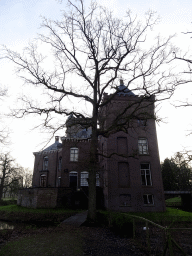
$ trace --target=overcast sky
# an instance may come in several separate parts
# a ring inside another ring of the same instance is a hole
[[[64,0],[62,4],[55,0],[0,0],[0,44],[17,51],[22,49],[40,33],[41,15],[53,19],[59,19],[61,15],[61,9],[65,9],[66,4],[66,0]],[[114,10],[115,15],[120,17],[124,15],[124,10],[129,9],[140,18],[150,9],[157,12],[162,20],[156,28],[156,32],[159,32],[162,36],[166,36],[177,33],[177,37],[174,39],[174,43],[184,51],[190,53],[191,40],[189,35],[181,33],[192,30],[191,22],[192,22],[192,0],[141,0],[130,1],[132,0],[98,0],[98,2]],[[191,109],[182,108],[176,109],[172,106],[177,100],[191,99],[191,83],[177,90],[171,102],[163,103],[159,109],[158,115],[164,118],[164,123],[157,124],[157,129],[160,157],[162,162],[166,157],[171,157],[176,152],[181,150],[185,147],[189,148],[192,143],[192,136],[186,136],[192,129],[192,124]],[[8,149],[20,165],[33,169],[33,152],[40,150],[48,138],[48,134],[38,131],[30,130],[40,122],[38,118],[33,117],[24,119],[14,120],[10,118],[2,121],[10,127],[11,133],[11,142]],[[9,88],[8,93],[9,97],[0,102],[2,110],[10,107],[14,107],[17,103],[17,97],[21,92],[20,81],[14,73],[13,66],[9,63],[5,61],[0,61],[0,85]],[[90,3],[90,0],[86,0],[86,4]],[[65,135],[58,133],[59,137]]]

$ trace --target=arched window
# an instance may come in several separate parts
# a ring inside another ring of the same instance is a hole
[[[43,160],[43,170],[48,170],[48,156],[45,156]]]
[[[78,160],[78,155],[79,151],[78,148],[72,147],[74,148],[70,148],[70,161],[77,162]]]

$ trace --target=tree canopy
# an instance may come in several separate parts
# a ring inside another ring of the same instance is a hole
[[[192,189],[192,169],[187,159],[185,159],[184,155],[178,152],[178,153],[174,154],[176,155],[170,159],[166,158],[162,164],[161,166],[162,170],[162,174],[164,190],[167,191],[171,191],[182,190],[180,191],[188,190]]]
[[[19,76],[23,79],[25,83],[33,86],[38,90],[40,87],[42,94],[40,100],[34,99],[30,99],[28,95],[21,97],[25,106],[14,113],[15,116],[20,117],[26,114],[38,114],[44,116],[44,127],[51,129],[55,132],[65,127],[66,117],[72,115],[75,117],[89,118],[92,131],[92,137],[90,157],[89,192],[89,218],[93,220],[95,218],[96,208],[95,200],[96,194],[96,179],[98,136],[107,132],[101,131],[98,126],[99,120],[99,112],[117,93],[119,79],[124,78],[125,88],[131,90],[137,95],[142,95],[144,100],[156,95],[156,101],[168,99],[173,93],[176,86],[183,82],[174,72],[170,67],[170,62],[173,57],[173,51],[177,51],[171,44],[171,37],[164,39],[157,37],[150,36],[152,28],[156,25],[157,21],[156,15],[150,11],[146,14],[145,19],[141,21],[134,17],[129,10],[125,13],[124,17],[118,18],[110,11],[93,1],[90,6],[86,6],[83,0],[74,1],[68,0],[68,5],[62,13],[61,21],[44,18],[42,25],[44,32],[38,36],[38,40],[26,47],[22,53],[18,53],[8,49],[4,48],[6,58],[10,59],[16,65]],[[103,98],[105,93],[110,93],[111,96],[104,103]],[[125,115],[128,109],[123,109],[119,116]],[[55,115],[61,116],[54,122]],[[129,111],[130,118],[133,118]]]

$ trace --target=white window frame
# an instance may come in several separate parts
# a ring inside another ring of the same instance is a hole
[[[70,149],[70,161],[75,162],[77,162],[78,161],[79,149],[75,147],[71,148]]]
[[[88,186],[89,184],[88,185],[88,180],[86,181],[84,180],[89,178],[89,173],[85,171],[83,172],[81,172],[81,177],[80,186]],[[100,180],[99,173],[96,173],[96,186],[100,186]],[[82,174],[87,174],[83,177],[82,179]]]
[[[140,164],[141,178],[141,182],[143,186],[152,186],[151,172],[150,168],[150,164],[148,163],[142,163]],[[148,168],[142,168],[142,165],[148,165]]]
[[[143,195],[144,205],[154,205],[154,198],[153,194],[145,194]],[[148,202],[145,202],[146,201]]]
[[[141,155],[145,155],[149,154],[148,149],[148,143],[147,138],[139,138],[138,141],[138,146],[139,154]]]
[[[81,175],[80,186],[83,187],[88,186],[89,185],[88,181],[89,175],[89,173],[85,171],[83,171],[82,173],[81,171]]]

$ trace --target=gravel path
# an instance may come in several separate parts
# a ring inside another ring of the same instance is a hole
[[[121,237],[116,235],[107,228],[91,227],[80,227],[80,229],[84,235],[84,242],[85,240],[84,249],[84,255],[105,256],[109,256],[107,255],[114,256],[118,255],[127,256],[131,255],[136,256],[138,256],[147,255],[137,248],[136,247],[133,242],[132,239],[122,238]]]

